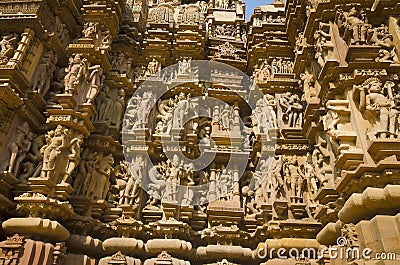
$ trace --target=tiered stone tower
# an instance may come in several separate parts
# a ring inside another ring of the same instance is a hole
[[[400,5],[397,0],[279,0],[256,8],[246,23],[243,0],[67,0],[2,0],[0,7],[0,264],[25,265],[105,265],[112,264],[139,265],[184,264],[213,265],[292,264],[301,265],[400,264]],[[344,251],[345,255],[328,255],[327,247]],[[199,158],[213,158],[200,168]],[[367,253],[363,256],[345,254],[350,253]]]

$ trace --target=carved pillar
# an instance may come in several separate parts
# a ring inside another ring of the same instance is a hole
[[[29,47],[30,43],[33,39],[34,35],[35,34],[33,30],[29,28],[26,28],[22,34],[21,36],[22,36],[21,40],[18,45],[18,48],[15,50],[13,58],[12,57],[9,61],[9,63],[15,63],[19,65],[17,66],[22,66],[22,61]]]
[[[210,183],[209,197],[209,201],[213,201],[216,200],[216,171],[215,167],[213,167],[211,168],[210,177]]]

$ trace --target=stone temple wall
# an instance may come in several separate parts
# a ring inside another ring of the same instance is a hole
[[[400,264],[400,3],[396,0],[280,0],[256,8],[246,23],[245,4],[240,0],[23,0],[1,0],[0,5],[0,222],[0,264],[19,265],[198,264],[210,265],[295,264],[373,265]],[[366,256],[332,255],[327,249],[348,252],[368,252]]]

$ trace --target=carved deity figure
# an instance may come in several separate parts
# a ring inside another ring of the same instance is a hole
[[[91,172],[90,181],[87,190],[87,196],[90,198],[100,200],[105,199],[109,190],[110,180],[111,173],[113,172],[114,157],[110,154],[106,156],[101,155],[96,157],[96,159],[93,164],[89,164],[89,168]]]
[[[283,169],[286,191],[288,198],[294,202],[302,202],[302,195],[304,190],[303,187],[305,176],[301,166],[305,166],[300,164],[296,156],[293,156],[284,158],[284,162]]]
[[[51,50],[44,54],[44,55],[41,62],[38,66],[32,80],[32,90],[38,92],[44,98],[49,90],[51,83],[53,79],[55,70],[56,70],[56,66],[58,58],[56,54]]]
[[[76,168],[80,161],[81,146],[83,142],[84,137],[83,134],[79,134],[76,138],[73,138],[69,144],[69,148],[68,163],[65,174],[63,180],[65,183],[69,182],[72,173],[75,168]]]
[[[140,183],[142,182],[144,166],[145,166],[142,156],[138,155],[135,159],[130,165],[130,169],[127,177],[124,178],[127,180],[125,188],[119,202],[121,204],[130,204],[134,203],[135,199],[138,195],[138,193],[140,189]]]
[[[64,79],[65,93],[68,94],[75,94],[82,78],[85,76],[87,69],[87,59],[85,58],[81,59],[81,56],[77,54],[69,59],[69,64],[68,68],[65,69],[66,73],[67,73]]]
[[[3,166],[3,168],[8,168],[4,171],[10,172],[17,176],[22,162],[26,157],[30,149],[33,138],[33,134],[30,130],[27,122],[24,122],[21,127],[17,127],[15,135],[13,140],[9,143],[8,148],[10,155],[9,160]]]
[[[56,16],[55,31],[55,33],[57,37],[60,41],[62,44],[67,39],[69,31],[68,30],[66,26],[61,20],[58,16]]]
[[[379,78],[370,78],[364,82],[361,86],[355,86],[355,89],[358,89],[360,93],[360,103],[359,107],[362,112],[368,111],[372,115],[372,119],[376,121],[379,125],[377,129],[377,133],[376,136],[382,138],[386,138],[388,133],[391,138],[395,137],[396,130],[396,126],[398,114],[393,96],[392,88],[388,82],[384,87]],[[385,93],[385,89],[388,91]]]
[[[18,36],[17,34],[9,34],[1,37],[0,44],[0,65],[4,65],[8,63],[8,61],[11,57],[16,47],[16,44]]]
[[[95,99],[97,115],[94,119],[95,121],[102,122],[111,123],[112,117],[113,116],[114,102],[111,97],[111,93],[110,89],[108,85],[104,85],[103,88]]]
[[[95,35],[97,32],[98,23],[94,23],[90,22],[91,23],[85,23],[84,28],[82,32],[85,38],[90,38],[94,39],[96,37]]]
[[[31,149],[27,157],[23,163],[22,171],[19,176],[19,178],[22,183],[26,183],[29,178],[37,178],[40,174],[42,169],[43,161],[43,156],[40,152],[40,148],[44,145],[45,145],[45,135],[44,134],[38,136],[34,138],[31,144]]]
[[[233,177],[232,172],[228,171],[226,168],[222,168],[218,173],[217,184],[217,191],[216,189],[217,195],[217,199],[222,200],[229,200],[230,191],[232,187],[233,183]]]
[[[41,176],[41,178],[47,178],[52,180],[57,183],[58,179],[54,179],[55,172],[62,170],[57,168],[56,169],[57,161],[60,159],[62,151],[68,148],[68,143],[70,139],[70,132],[68,128],[64,128],[59,124],[54,131],[50,131],[46,137],[46,145],[41,148],[41,151],[43,155],[43,166]]]
[[[252,122],[253,124],[253,129],[256,134],[261,133],[267,133],[269,129],[277,128],[277,122],[275,110],[276,105],[274,96],[270,95],[271,94],[266,94],[264,98],[262,98],[257,101],[255,110],[253,112]]]
[[[188,114],[190,106],[189,100],[188,99],[184,93],[182,93],[184,92],[180,93],[178,98],[178,102],[174,110],[173,117],[173,128],[182,128],[185,122],[185,118]],[[188,94],[189,99],[190,98],[190,94]]]
[[[316,97],[317,95],[315,88],[315,80],[313,75],[307,71],[304,71],[306,72],[300,75],[300,80],[301,78],[300,84],[302,84],[303,88],[304,96],[306,99],[310,99]]]
[[[359,11],[354,7],[349,10],[347,14],[340,10],[338,12],[339,28],[343,26],[345,37],[348,33],[350,36],[350,44],[361,45],[367,43],[368,31],[371,27],[366,17],[365,11]]]
[[[89,87],[89,89],[86,95],[86,103],[91,105],[93,101],[97,95],[99,91],[102,88],[104,76],[103,75],[103,68],[99,65],[94,65],[87,68],[90,72],[88,79]]]
[[[281,96],[279,100],[279,104],[281,108],[282,112],[282,119],[288,127],[299,128],[302,126],[303,122],[303,106],[298,95],[290,92],[287,92],[287,93]]]

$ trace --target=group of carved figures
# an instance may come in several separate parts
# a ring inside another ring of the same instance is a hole
[[[389,32],[389,28],[383,24],[379,26],[373,26],[369,23],[366,11],[362,10],[360,11],[353,7],[347,13],[342,10],[338,10],[337,14],[336,21],[344,39],[348,41],[350,45],[363,45],[368,44],[382,47],[376,59],[379,62],[391,61],[397,63],[399,63],[398,57],[395,51],[395,47],[393,41],[393,36]]]
[[[258,64],[256,65],[254,70],[253,77],[258,82],[264,82],[268,80],[268,78],[273,78],[275,74],[289,74],[293,73],[294,64],[291,60],[287,60],[280,58],[278,59],[273,59],[271,63],[268,63],[268,60],[263,60]]]
[[[321,169],[318,165],[318,160],[317,151],[313,155],[309,154],[306,156],[298,156],[278,155],[273,158],[264,159],[259,162],[258,168],[253,175],[252,185],[247,186],[243,189],[244,196],[248,197],[245,202],[248,214],[251,215],[261,211],[262,204],[271,204],[276,201],[289,201],[293,203],[303,203],[314,204],[314,196],[317,192],[325,183],[325,178],[321,174]],[[251,186],[255,187],[250,190]]]
[[[234,1],[230,0],[214,0],[214,8],[224,9],[228,9],[235,8],[235,4]]]
[[[281,117],[284,125],[289,127],[296,128],[301,128],[303,124],[304,118],[304,106],[299,95],[295,93],[289,92],[286,93],[281,95],[278,102],[281,110]]]
[[[60,125],[46,135],[35,136],[33,132],[30,131],[28,123],[24,122],[20,127],[16,128],[16,133],[13,139],[8,146],[9,156],[9,160],[3,166],[3,170],[11,173],[20,178],[21,182],[26,182],[28,178],[43,178],[48,179],[56,183],[66,182],[70,181],[73,172],[80,160],[81,146],[83,142],[83,136],[82,134],[64,126]]]
[[[105,155],[101,153],[96,152],[92,152],[88,149],[85,149],[82,153],[81,158],[82,156],[75,178],[74,185],[75,194],[78,196],[87,196],[88,198],[100,200],[105,199],[108,193],[111,181],[110,178],[114,170],[113,166],[114,164],[114,159],[112,154]]]
[[[190,93],[186,94],[182,92],[178,95],[175,95],[175,97],[165,100],[159,101],[158,106],[158,111],[156,128],[155,130],[156,134],[169,134],[172,129],[181,129],[185,124],[188,120],[187,120],[192,114],[196,113],[197,106],[196,101],[192,100]]]
[[[157,202],[161,199],[167,201],[173,202],[182,201],[183,204],[188,204],[192,201],[194,194],[189,192],[185,187],[191,186],[195,185],[194,167],[192,163],[186,163],[176,155],[174,155],[171,160],[163,161],[160,162],[149,169],[147,174],[149,182],[148,185],[149,189],[148,192],[149,198],[147,202],[147,207],[156,207]]]
[[[96,114],[93,118],[93,122],[103,122],[110,126],[114,126],[118,128],[121,123],[123,113],[125,104],[125,93],[124,89],[112,90],[108,85],[104,85],[102,90],[99,93],[95,100],[96,110]]]
[[[153,107],[155,103],[155,95],[151,92],[145,92],[142,96],[136,95],[138,96],[133,97],[129,100],[126,112],[123,126],[125,130],[140,129],[144,128],[148,125],[150,112]]]
[[[280,16],[274,17],[271,15],[267,16],[267,14],[264,14],[262,18],[258,17],[254,17],[253,24],[253,26],[259,27],[262,26],[263,23],[277,23],[281,24],[286,22],[286,21],[285,17]]]
[[[69,65],[65,70],[67,74],[64,79],[65,94],[77,95],[80,97],[78,103],[84,103],[91,104],[101,89],[103,85],[104,76],[103,73],[103,68],[99,65],[91,65],[86,58],[82,58],[81,54],[76,54],[69,59]]]

